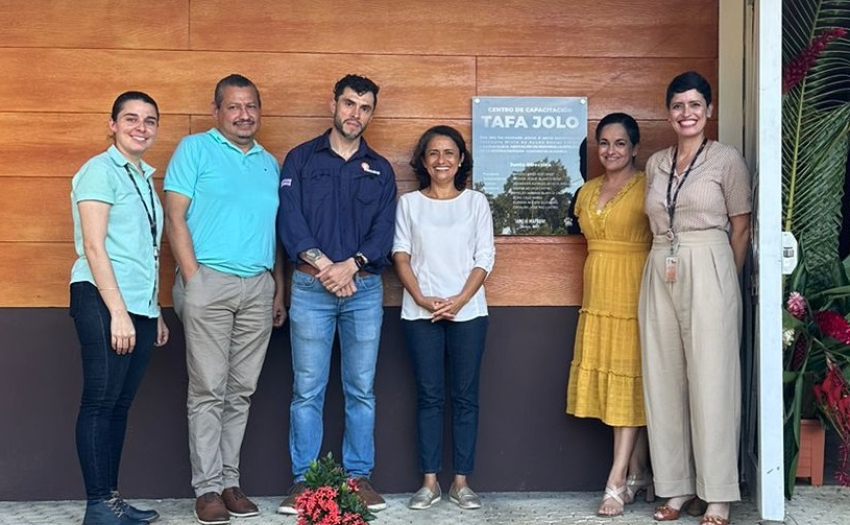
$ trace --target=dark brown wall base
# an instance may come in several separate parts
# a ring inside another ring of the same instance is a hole
[[[491,308],[490,327],[482,374],[480,426],[476,469],[471,481],[479,491],[570,491],[597,490],[604,486],[611,458],[611,434],[599,421],[577,419],[565,414],[565,392],[578,309],[574,307]],[[75,451],[74,428],[80,393],[81,376],[77,338],[66,309],[0,309],[0,500],[83,499],[84,494]],[[129,497],[191,497],[185,402],[186,378],[182,327],[170,309],[165,313],[173,336],[168,346],[157,350],[131,412],[122,468],[121,491]],[[419,487],[415,447],[414,398],[411,369],[401,333],[398,308],[387,308],[375,388],[378,406],[376,430],[376,467],[372,480],[379,490],[390,493],[409,492]],[[288,324],[274,333],[253,405],[242,453],[242,486],[249,495],[283,495],[291,483],[288,435],[292,375]],[[336,358],[326,399],[324,450],[340,455],[343,415],[338,363]],[[445,447],[442,478],[446,487],[452,474],[450,447]]]

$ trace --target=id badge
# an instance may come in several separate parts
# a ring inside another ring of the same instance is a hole
[[[668,256],[665,260],[665,282],[676,282],[677,278],[678,262],[678,258],[675,256]]]

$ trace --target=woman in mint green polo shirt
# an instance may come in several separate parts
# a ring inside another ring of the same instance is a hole
[[[117,480],[129,408],[141,382],[154,345],[161,346],[168,341],[168,330],[162,318],[157,299],[159,282],[158,266],[163,220],[162,206],[150,180],[155,169],[141,159],[156,139],[159,122],[158,106],[151,96],[131,90],[120,95],[114,102],[108,125],[114,142],[107,150],[87,161],[73,178],[71,197],[77,259],[71,271],[70,309],[81,346],[83,377],[83,391],[76,429],[76,443],[87,494],[87,506],[83,525],[133,525],[146,523],[158,517],[157,511],[136,509],[118,495]]]

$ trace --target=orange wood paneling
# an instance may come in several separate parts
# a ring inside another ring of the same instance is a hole
[[[0,177],[9,176],[57,177],[70,178],[91,157],[107,149],[111,143],[107,126],[112,103],[120,91],[115,91],[97,114],[27,113],[0,113]],[[189,120],[187,116],[162,115],[160,127],[156,142],[144,159],[160,171],[154,176],[161,177],[169,159],[180,138],[189,132]]]
[[[469,140],[472,96],[588,96],[591,135],[598,119],[611,111],[625,111],[640,121],[643,138],[638,164],[676,139],[666,121],[663,97],[668,81],[682,70],[697,69],[716,86],[718,0],[637,2],[629,0],[548,0],[495,2],[471,0],[443,9],[423,0],[405,2],[375,1],[356,6],[337,0],[323,2],[258,0],[236,14],[230,1],[151,0],[143,6],[123,0],[98,0],[26,2],[14,0],[0,4],[0,75],[0,191],[7,198],[0,217],[0,306],[66,306],[69,269],[74,259],[70,211],[70,179],[84,161],[108,147],[106,123],[112,101],[119,92],[138,88],[158,100],[163,115],[158,142],[145,158],[158,169],[158,188],[175,145],[184,135],[210,128],[209,106],[216,80],[234,71],[247,75],[259,85],[263,99],[264,127],[258,139],[281,161],[290,148],[324,131],[331,124],[329,104],[333,82],[350,71],[369,75],[382,87],[376,117],[366,135],[371,145],[388,158],[395,168],[400,194],[417,186],[407,162],[417,137],[437,122],[455,125]],[[584,243],[581,237],[507,238],[497,238],[497,266],[486,284],[491,305],[577,305],[580,300]],[[174,263],[166,244],[162,260],[162,302],[169,305]],[[387,305],[399,305],[402,288],[391,273],[387,277]],[[601,173],[592,137],[588,154],[590,176]],[[710,121],[708,136],[716,136],[716,121]]]
[[[179,49],[187,49],[189,41],[189,0],[147,0],[143,3],[129,0],[6,0],[0,4],[0,20],[4,21],[0,29],[0,47],[73,48]]]
[[[538,0],[533,2],[517,0],[470,0],[441,5],[428,0],[378,1],[354,4],[344,0],[286,2],[274,0],[254,0],[251,8],[233,16],[233,3],[227,0],[208,0],[191,4],[191,40],[193,49],[296,52],[454,55],[635,57],[662,56],[716,57],[715,38],[694,38],[694,35],[717,35],[718,9],[716,1],[655,0],[648,2],[629,0]]]
[[[55,160],[57,172],[27,173],[22,176],[13,176],[14,171],[6,173],[9,166],[0,161],[0,195],[6,196],[5,205],[0,208],[0,241],[51,242],[67,242],[73,239],[69,196],[71,178],[79,166],[64,158]],[[375,119],[367,131],[367,138],[372,146],[393,162],[400,194],[416,189],[417,183],[408,163],[413,146],[421,133],[436,122],[423,120],[389,120]],[[327,118],[317,119],[271,117],[264,119],[260,142],[280,160],[294,146],[324,131],[331,120]],[[667,122],[650,121],[641,123],[642,144],[637,163],[642,168],[651,154],[674,143],[675,135]],[[38,153],[46,145],[28,141],[7,145],[0,139],[0,159],[7,155],[6,148],[16,146],[18,155],[10,157],[10,163],[15,170],[14,158],[39,158]],[[169,147],[149,156],[158,160],[156,187],[162,197],[162,177],[170,154],[179,137],[173,136],[168,139]],[[593,177],[602,173],[592,132],[597,122],[590,122],[588,176]],[[195,132],[207,129],[214,124],[210,117],[192,118],[192,127]],[[468,139],[469,126],[467,121],[440,121],[457,127]],[[708,127],[708,136],[716,137],[716,123],[712,121]],[[78,147],[83,150],[87,145],[80,143]],[[22,170],[28,166],[24,163],[19,163]],[[163,144],[162,135],[158,144]]]
[[[68,288],[71,267],[75,259],[73,243],[54,243],[46,242],[28,243],[0,242],[0,287],[0,303],[4,307],[67,307],[69,295]]]
[[[614,111],[625,112],[640,120],[666,120],[665,95],[668,84],[678,74],[688,70],[696,70],[706,76],[713,87],[717,85],[717,58],[542,58],[526,57],[522,58],[480,57],[477,70],[478,96],[588,96],[588,117],[597,120]]]
[[[384,119],[378,114],[370,123],[364,136],[369,145],[389,160],[393,166],[398,181],[413,181],[415,178],[409,164],[412,151],[421,134],[430,127],[439,124],[451,125],[462,133],[471,147],[469,120],[436,119]],[[318,118],[263,117],[261,130],[257,137],[258,141],[282,163],[288,151],[300,144],[313,138],[326,131],[332,124],[332,119],[330,115]],[[214,119],[207,116],[192,117],[192,133],[204,132],[215,125]]]
[[[489,305],[494,306],[574,306],[580,304],[583,261],[587,253],[582,236],[562,236],[546,238],[525,237],[511,238],[497,238],[496,266],[485,284]],[[73,242],[0,242],[0,275],[16,277],[0,279],[0,301],[4,307],[54,307],[68,305],[68,281],[75,257]],[[164,244],[161,260],[160,300],[164,306],[171,306],[171,290],[174,280],[174,261],[169,246]],[[394,273],[390,271],[385,274],[385,306],[399,306],[403,289]],[[535,261],[546,261],[543,266]]]
[[[382,87],[379,94],[378,111],[382,117],[451,118],[469,118],[471,98],[475,92],[475,60],[471,57],[292,54],[251,53],[37,49],[0,49],[0,73],[4,73],[4,80],[0,85],[0,111],[45,112],[101,112],[109,109],[116,95],[131,88],[146,91],[157,100],[163,113],[208,114],[216,81],[236,71],[251,78],[260,88],[265,114],[271,116],[328,116],[334,81],[348,73],[356,72],[368,75]],[[47,75],[62,82],[45,81]]]
[[[0,194],[6,199],[0,210],[0,242],[73,242],[73,226],[70,195],[72,177],[63,178],[53,177],[0,177]],[[164,195],[162,188],[162,178],[154,180],[155,188],[160,196]]]
[[[71,202],[70,198],[71,176],[66,178],[50,177],[0,177],[0,195],[4,195],[4,203],[0,210],[0,242],[17,241],[54,243],[73,241],[73,225],[71,215]],[[0,274],[8,278],[14,276],[15,272]]]

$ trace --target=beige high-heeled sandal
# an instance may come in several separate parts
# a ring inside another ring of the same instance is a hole
[[[619,516],[623,514],[624,509],[626,502],[621,495],[627,492],[627,487],[625,485],[617,487],[606,486],[603,498],[597,513],[598,516],[610,517]],[[605,504],[607,500],[612,500],[617,503],[620,507],[618,512],[611,514],[601,512],[602,508]]]
[[[654,484],[651,476],[644,474],[639,477],[638,475],[628,475],[626,483],[626,491],[630,502],[633,502],[640,492],[644,492],[646,502],[653,502],[655,499]]]

